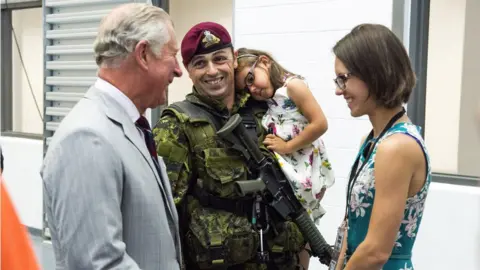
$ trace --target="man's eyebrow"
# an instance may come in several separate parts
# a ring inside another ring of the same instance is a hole
[[[191,61],[193,62],[194,61],[200,59],[204,59],[206,58],[205,55],[197,55],[193,57]],[[228,52],[220,50],[218,51],[216,51],[212,53],[212,56],[215,56],[221,54],[225,54]]]
[[[214,51],[213,55],[221,54],[224,53],[228,53],[226,51],[220,50],[215,52]]]
[[[192,62],[199,59],[203,59],[206,58],[202,55],[197,55],[193,57],[191,61]]]

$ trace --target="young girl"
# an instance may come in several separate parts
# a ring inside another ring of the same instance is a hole
[[[269,132],[264,141],[265,145],[274,152],[285,175],[292,184],[298,198],[316,224],[325,213],[320,203],[326,189],[334,184],[334,175],[323,142],[320,138],[327,130],[327,120],[322,110],[312,94],[303,78],[286,70],[266,52],[250,49],[242,48],[237,51],[238,66],[235,71],[235,81],[237,89],[247,89],[255,100],[266,100],[269,108],[263,119],[262,124]]]

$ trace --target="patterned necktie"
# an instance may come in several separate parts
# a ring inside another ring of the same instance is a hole
[[[156,150],[156,146],[154,141],[152,132],[148,121],[144,116],[140,116],[140,117],[135,123],[137,127],[141,129],[144,135],[145,141],[147,148],[149,151],[156,169],[161,180],[162,176],[160,166],[158,162],[158,159]],[[166,205],[168,204],[168,198],[164,190],[165,189],[161,187],[161,191],[163,200]],[[170,218],[168,221],[171,231],[175,231],[175,228]],[[169,210],[169,215],[171,215],[171,213]]]
[[[157,159],[157,155],[155,143],[154,141],[152,132],[148,121],[144,116],[140,116],[140,117],[136,122],[136,126],[140,128],[143,132],[146,145],[154,161],[158,160]]]

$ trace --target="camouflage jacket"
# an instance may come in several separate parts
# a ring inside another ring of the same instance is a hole
[[[259,243],[259,235],[252,233],[250,219],[222,211],[201,206],[198,201],[187,193],[189,179],[194,175],[202,179],[210,192],[222,197],[231,197],[231,188],[230,177],[234,174],[235,180],[248,180],[247,166],[238,154],[227,153],[223,142],[217,138],[207,138],[205,145],[190,145],[187,134],[193,127],[187,116],[181,113],[168,113],[164,111],[163,115],[153,130],[158,155],[163,157],[171,185],[175,203],[179,212],[181,227],[186,226],[184,233],[184,249],[197,251],[192,260],[200,263],[209,260],[209,246],[214,246],[217,241],[220,246],[226,246],[228,252],[222,252],[227,257],[222,259],[220,263],[242,263],[246,269],[265,269],[265,265],[247,262],[255,258]],[[297,227],[293,222],[286,221],[277,223],[275,227],[276,234],[271,233],[267,235],[269,246],[277,250],[279,254],[296,254],[304,245],[304,239]],[[201,96],[194,89],[193,93],[188,95],[186,100],[192,103],[196,103],[215,111],[215,113],[227,117],[236,113],[245,106],[258,106],[258,102],[253,101],[248,94],[237,94],[233,108],[230,113],[224,105]],[[272,154],[261,144],[266,133],[261,124],[262,114],[256,116],[259,146],[267,154]],[[297,257],[292,255],[288,259],[274,264],[282,265],[282,269],[295,269],[291,267],[296,263]],[[212,161],[222,159],[221,166],[214,165]],[[220,181],[207,181],[210,176]],[[192,254],[185,254],[184,258],[192,257]],[[165,110],[172,112],[172,107]],[[207,265],[200,268],[208,269]],[[201,155],[195,154],[200,151]]]

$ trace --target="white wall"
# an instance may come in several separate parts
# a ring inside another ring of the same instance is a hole
[[[423,220],[421,226],[415,247],[413,253],[413,261],[417,269],[421,270],[425,269],[446,270],[476,270],[480,269],[480,187],[467,187],[436,183],[433,183],[430,188]]]
[[[232,36],[232,24],[233,20],[232,16],[233,12],[233,0],[170,0],[170,14],[175,25],[175,29],[179,46],[180,47],[182,39],[190,28],[196,24],[205,21],[210,21],[218,23],[224,26]],[[188,74],[183,65],[182,61],[181,52],[178,55],[178,59],[184,75],[180,78],[176,78],[173,83],[169,86],[168,99],[169,103],[183,100],[187,94],[192,91],[192,82],[188,75]]]
[[[39,172],[42,163],[43,155],[43,144],[42,140],[36,140],[8,137],[0,137],[0,143],[4,157],[4,171],[3,175],[7,188],[18,213],[23,224],[30,227],[40,229],[42,228],[43,199],[42,188],[42,181],[40,177]]]
[[[334,96],[334,69],[332,49],[334,43],[358,24],[366,22],[380,23],[390,27],[392,22],[392,0],[365,0],[361,1],[349,0],[266,0],[262,1],[252,0],[237,0],[234,7],[234,39],[236,48],[246,46],[270,51],[288,69],[306,76],[311,88],[329,120],[329,129],[324,138],[337,178],[336,185],[327,191],[323,204],[328,212],[319,228],[328,241],[333,243],[337,228],[342,220],[345,208],[346,179],[359,145],[361,136],[367,133],[371,127],[366,118],[356,119],[351,118],[343,98]],[[433,183],[431,187],[424,218],[414,251],[413,259],[416,269],[452,269],[473,270],[480,269],[480,263],[477,258],[480,253],[480,188],[464,187]],[[327,269],[313,258],[310,269]],[[469,210],[463,213],[458,210]]]

